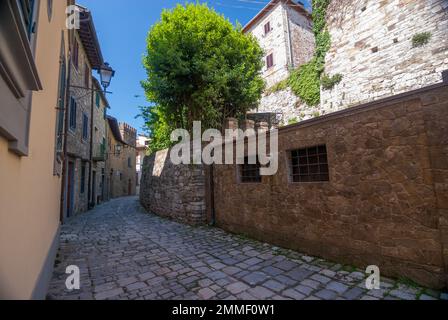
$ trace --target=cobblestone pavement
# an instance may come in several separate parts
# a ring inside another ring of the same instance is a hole
[[[179,299],[184,300],[207,299],[239,299],[243,300],[264,299],[361,299],[366,300],[389,299],[415,299],[430,300],[447,297],[435,291],[391,281],[383,278],[381,290],[367,291],[364,286],[365,274],[350,267],[343,266],[226,233],[220,229],[207,227],[194,228],[170,221],[145,212],[138,204],[138,199],[133,197],[114,200],[102,205],[91,211],[75,218],[62,227],[61,244],[48,297],[50,299]],[[81,270],[81,290],[69,292],[65,286],[65,267],[76,264]]]

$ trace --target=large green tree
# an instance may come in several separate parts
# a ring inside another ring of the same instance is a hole
[[[146,122],[147,127],[151,132],[154,148],[165,147],[169,144],[169,132],[177,127],[191,130],[193,121],[202,121],[204,128],[221,128],[226,117],[239,117],[258,104],[265,83],[261,77],[263,52],[254,36],[243,34],[240,26],[234,27],[231,22],[205,4],[186,4],[185,6],[179,5],[173,9],[163,11],[160,21],[150,29],[147,39],[147,51],[143,61],[147,74],[147,80],[141,82],[147,98],[155,107],[142,108],[142,115]]]

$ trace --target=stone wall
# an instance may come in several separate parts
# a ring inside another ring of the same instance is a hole
[[[200,166],[186,165],[173,165],[170,159],[170,150],[166,149],[145,157],[140,188],[140,199],[141,203],[145,209],[158,215],[191,225],[199,225],[206,222],[205,168],[201,165]]]
[[[316,117],[322,115],[324,111],[318,106],[309,106],[303,102],[292,92],[290,88],[287,89],[263,95],[260,101],[258,108],[251,112],[264,113],[276,113],[282,116],[280,125],[283,126],[291,123],[292,122],[298,122]]]
[[[427,86],[441,81],[441,72],[448,68],[448,1],[444,0],[333,0],[329,6],[327,22],[329,31],[331,35],[332,44],[326,58],[326,72],[331,75],[339,73],[343,75],[343,81],[332,90],[322,90],[322,108],[335,111],[361,103],[373,101],[378,99]],[[421,32],[431,32],[431,38],[428,44],[421,47],[414,48],[412,42],[413,35]]]
[[[90,143],[92,134],[91,129],[91,119],[92,93],[84,88],[91,88],[91,67],[78,33],[75,33],[75,39],[78,43],[79,47],[78,56],[78,64],[76,67],[73,62],[69,61],[66,63],[72,63],[72,67],[70,75],[70,102],[68,106],[69,110],[68,114],[70,119],[70,104],[76,101],[76,125],[73,127],[68,124],[66,145],[67,147],[68,161],[73,163],[74,167],[74,174],[71,187],[72,197],[72,210],[71,215],[75,215],[87,211],[89,203],[88,194],[88,180],[90,169]],[[87,118],[87,137],[83,138],[83,119],[85,115]],[[82,168],[84,164],[85,170],[84,192],[81,192],[82,176]],[[88,80],[85,79],[88,74]],[[64,214],[67,216],[68,212]]]
[[[264,176],[261,183],[242,184],[238,182],[238,168],[234,165],[214,166],[214,193],[217,226],[232,232],[245,234],[258,239],[303,252],[363,268],[369,265],[376,265],[380,267],[382,274],[394,277],[407,277],[423,285],[439,288],[447,286],[448,238],[448,126],[448,86],[441,84],[366,105],[362,105],[280,129],[279,134],[279,172],[274,176]],[[330,182],[302,183],[292,183],[290,176],[290,150],[324,144],[327,146]]]
[[[313,57],[315,50],[315,39],[314,34],[312,28],[312,21],[301,14],[294,9],[287,5],[284,5],[287,20],[289,24],[290,40],[291,44],[292,58],[292,67],[296,68],[301,65],[307,63]]]
[[[273,5],[271,9],[254,24],[244,30],[244,32],[253,34],[258,41],[266,56],[273,54],[274,65],[270,68],[265,65],[262,71],[267,87],[269,87],[288,77],[290,67],[296,67],[308,61],[314,55],[314,36],[310,19],[304,15],[291,8],[291,4],[289,4],[284,1],[279,1]],[[271,31],[265,35],[264,25],[270,22]]]

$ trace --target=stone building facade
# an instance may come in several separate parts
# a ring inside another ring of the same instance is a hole
[[[139,134],[137,138],[136,149],[136,170],[137,174],[136,181],[136,194],[139,195],[140,193],[140,185],[142,174],[143,165],[144,159],[147,153],[149,144],[151,139],[147,136],[142,134]]]
[[[105,199],[106,158],[104,154],[106,150],[107,136],[105,115],[108,105],[103,89],[96,78],[92,76],[93,70],[98,70],[105,64],[96,32],[91,12],[87,9],[78,5],[80,16],[80,29],[74,29],[71,33],[70,61],[68,75],[69,79],[68,84],[69,91],[68,98],[68,104],[65,117],[65,153],[64,185],[62,205],[64,219],[86,211]]]
[[[266,87],[269,88],[288,77],[291,69],[294,69],[307,62],[312,58],[315,50],[315,41],[312,26],[311,16],[300,2],[295,1],[273,0],[263,9],[245,26],[243,31],[254,35],[265,52],[265,65],[263,69],[263,77],[266,82]],[[316,111],[302,107],[301,101],[288,89],[283,91],[263,94],[262,98],[257,109],[252,111],[259,113],[276,113],[281,117],[282,122],[287,124],[291,119],[306,119],[308,114],[312,114]]]
[[[136,130],[127,124],[123,123],[118,123],[117,119],[107,115],[108,125],[108,133],[107,137],[108,141],[108,146],[107,173],[106,182],[108,186],[108,198],[115,198],[136,195],[136,140],[137,134]]]
[[[84,48],[85,43],[78,32],[73,32],[73,46],[71,58],[70,87],[70,97],[68,109],[68,124],[66,132],[67,176],[67,181],[65,190],[66,194],[66,209],[65,216],[70,217],[88,210],[89,206],[88,188],[89,184],[90,161],[91,123],[92,91],[88,90],[92,87],[92,59]]]
[[[91,204],[95,205],[99,204],[107,199],[107,195],[106,174],[107,170],[106,166],[107,154],[107,128],[106,124],[107,110],[109,108],[109,104],[97,79],[93,77],[93,81],[95,90],[94,95],[94,106],[91,111],[92,115],[93,134],[92,139],[92,161],[91,184],[91,188],[90,192],[91,196]]]
[[[257,39],[265,54],[265,65],[263,69],[263,76],[268,87],[269,87],[288,77],[290,69],[298,66],[309,61],[312,57],[314,53],[314,36],[312,30],[312,24],[310,15],[300,3],[289,0],[272,0],[243,28],[243,32],[252,34]]]
[[[331,38],[331,47],[327,55],[325,69],[329,75],[340,73],[344,78],[333,90],[322,90],[321,99],[323,113],[327,113],[361,103],[367,102],[419,88],[441,81],[441,71],[448,69],[448,0],[391,0],[385,1],[347,0],[341,1],[335,0],[329,5],[327,23]],[[430,36],[429,42],[422,46],[414,47],[412,37],[423,32],[429,32]]]

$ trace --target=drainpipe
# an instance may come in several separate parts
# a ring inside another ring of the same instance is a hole
[[[294,68],[294,62],[292,45],[292,41],[290,29],[290,22],[288,13],[287,9],[285,9],[286,19],[286,26],[288,37],[288,42],[290,58],[290,67]]]
[[[70,30],[68,30],[68,42],[69,46],[68,51],[68,58],[67,60],[68,68],[66,84],[65,101],[65,111],[64,128],[63,149],[63,153],[62,157],[63,161],[62,168],[61,191],[60,200],[60,221],[62,225],[64,221],[65,202],[66,198],[67,168],[68,163],[67,154],[67,142],[69,119],[70,97],[71,93],[70,88],[71,83],[72,61],[72,46],[71,39]]]
[[[214,187],[214,166],[212,163],[209,168],[209,178],[210,198],[210,202],[211,216],[211,220],[210,224],[211,226],[215,226],[216,224],[216,215],[215,206]]]
[[[88,189],[88,208],[90,209],[94,207],[94,205],[95,199],[91,199],[92,197],[92,179],[93,167],[92,169],[93,163],[93,135],[94,133],[93,128],[94,120],[93,122],[94,112],[94,89],[93,82],[94,82],[91,76],[90,75],[91,88],[90,92],[91,98],[90,130],[90,139],[89,160],[89,168]]]

